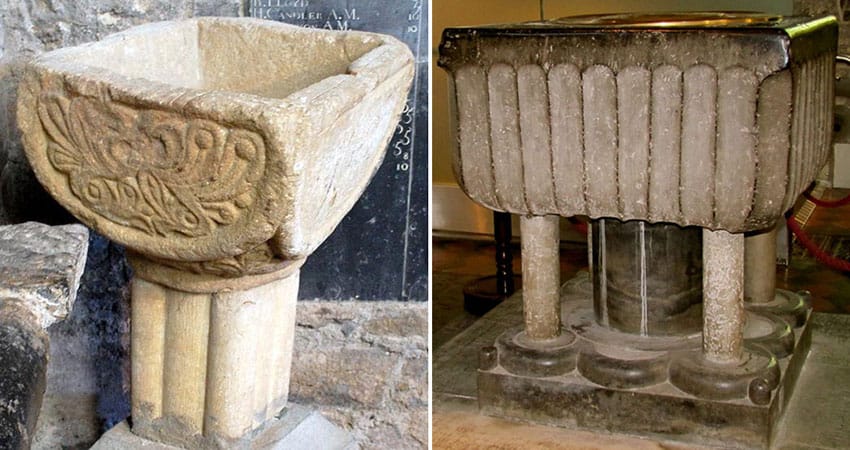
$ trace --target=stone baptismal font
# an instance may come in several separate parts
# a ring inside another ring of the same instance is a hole
[[[521,216],[524,327],[506,331],[480,354],[477,397],[483,413],[563,426],[632,433],[713,445],[766,447],[807,355],[809,306],[806,295],[775,289],[775,227],[827,160],[831,142],[837,24],[833,17],[815,19],[738,13],[687,13],[584,16],[542,22],[446,29],[440,48],[440,65],[449,72],[457,180],[470,198],[488,208]],[[560,284],[558,218],[579,215],[590,217],[590,274]]]
[[[413,57],[405,45],[390,37],[373,33],[314,30],[252,19],[207,18],[140,26],[95,43],[45,53],[30,63],[19,90],[18,117],[28,158],[41,184],[66,208],[87,225],[126,247],[134,275],[131,294],[132,432],[140,438],[186,448],[330,448],[329,436],[311,435],[308,441],[284,441],[294,419],[286,414],[300,267],[350,210],[378,168],[405,103],[413,74]]]

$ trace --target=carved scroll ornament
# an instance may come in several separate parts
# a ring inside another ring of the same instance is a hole
[[[258,197],[257,186],[265,165],[264,140],[255,132],[225,126],[205,119],[186,119],[173,113],[149,109],[136,109],[114,102],[107,103],[84,97],[69,97],[48,91],[39,97],[38,116],[48,137],[47,157],[54,168],[67,176],[70,190],[83,205],[111,222],[162,237],[180,236],[195,237],[208,236],[215,228],[236,224]]]

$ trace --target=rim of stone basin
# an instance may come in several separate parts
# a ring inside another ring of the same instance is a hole
[[[600,27],[612,26],[617,27],[663,28],[706,27],[735,27],[773,24],[781,21],[783,17],[779,15],[766,14],[758,12],[740,11],[732,12],[715,11],[711,12],[670,12],[601,14],[570,16],[551,20],[558,24],[581,25]]]

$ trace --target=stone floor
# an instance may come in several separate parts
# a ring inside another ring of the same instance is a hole
[[[503,448],[511,448],[510,442],[518,436],[535,437],[534,445],[524,448],[563,448],[564,441],[574,442],[573,448],[669,448],[679,446],[669,443],[658,443],[627,436],[606,436],[513,423],[479,416],[476,409],[475,368],[479,346],[491,343],[499,331],[522,320],[518,315],[522,305],[511,305],[509,300],[481,319],[463,310],[463,286],[474,279],[495,273],[495,246],[487,241],[435,238],[433,244],[433,373],[434,405],[433,440],[434,448]],[[850,409],[845,404],[850,395],[850,340],[850,309],[850,276],[823,266],[796,243],[790,267],[777,267],[777,287],[793,290],[807,289],[813,293],[813,307],[816,312],[841,314],[818,314],[818,330],[824,332],[815,340],[812,364],[806,366],[777,440],[776,448],[850,448]],[[850,206],[833,209],[817,207],[804,229],[820,247],[835,256],[850,260]],[[577,271],[587,268],[586,247],[583,243],[564,243],[561,252],[562,280],[570,279]],[[521,257],[518,245],[514,243],[514,270],[520,272]],[[839,198],[850,191],[839,191],[826,194],[827,199]],[[821,421],[813,409],[828,411],[827,418]]]

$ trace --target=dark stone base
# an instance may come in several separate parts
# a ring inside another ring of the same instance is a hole
[[[568,282],[561,293],[565,326],[578,337],[574,343],[577,362],[575,369],[546,376],[529,376],[512,369],[511,353],[490,347],[483,350],[478,377],[478,394],[480,410],[485,414],[520,419],[543,424],[597,431],[636,434],[658,439],[736,448],[767,448],[808,353],[811,338],[804,319],[802,326],[791,328],[793,348],[789,348],[788,330],[777,332],[785,322],[767,311],[749,312],[745,341],[748,351],[767,356],[773,368],[769,377],[760,368],[751,374],[752,380],[767,380],[764,386],[743,376],[743,391],[735,389],[735,394],[714,395],[727,387],[721,372],[709,371],[689,375],[701,388],[696,396],[681,390],[670,381],[679,361],[699,351],[701,341],[699,334],[677,338],[640,337],[611,331],[594,324],[586,276]],[[772,347],[788,354],[782,357],[766,349]],[[731,376],[741,378],[742,367],[732,370]]]

